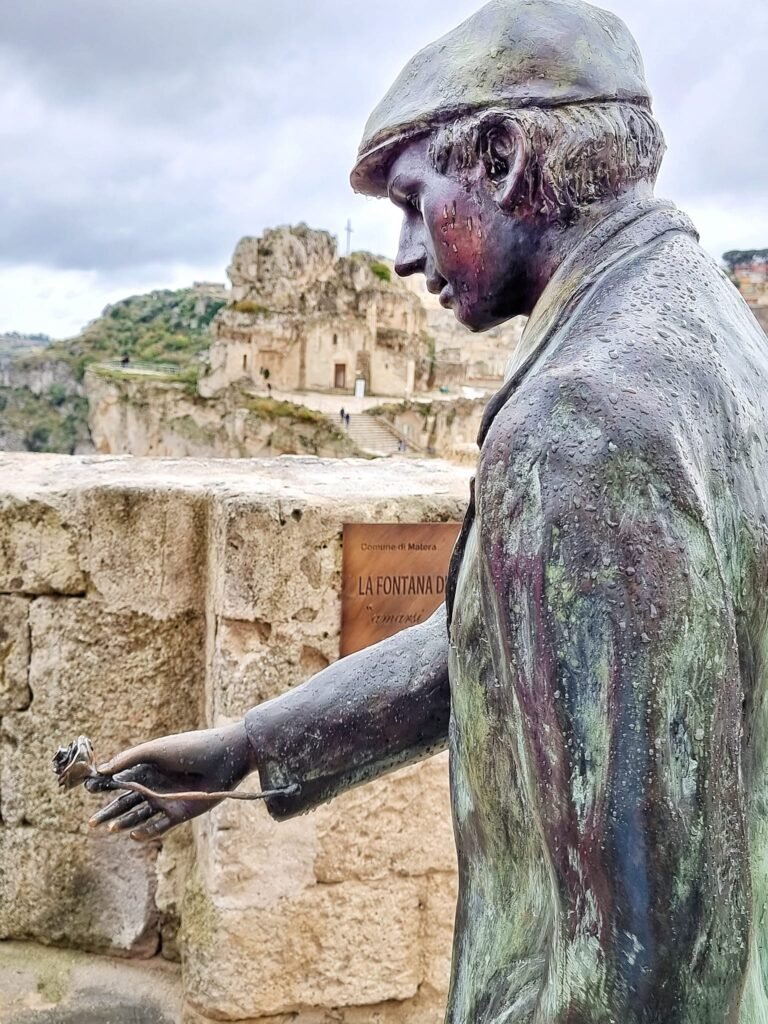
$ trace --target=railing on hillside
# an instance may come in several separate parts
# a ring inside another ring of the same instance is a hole
[[[411,437],[405,434],[384,416],[371,410],[367,410],[364,414],[369,416],[381,425],[382,425],[393,435],[395,439],[403,442],[407,445],[407,449],[417,454],[425,456],[435,454],[427,448],[420,444]]]
[[[90,364],[90,368],[97,371],[106,369],[110,373],[117,373],[127,375],[137,375],[161,377],[165,379],[172,379],[185,380],[189,379],[192,370],[189,366],[181,367],[174,364],[154,363],[130,360],[130,362],[124,363],[120,360],[108,360]]]

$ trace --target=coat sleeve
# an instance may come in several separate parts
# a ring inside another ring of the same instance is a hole
[[[553,881],[551,953],[542,999],[554,1024],[616,1020],[621,1022],[735,1020],[748,956],[749,872],[740,766],[741,692],[733,606],[712,526],[706,483],[680,458],[674,438],[666,435],[662,410],[649,438],[606,411],[604,394],[571,393],[561,380],[543,397],[532,393],[500,417],[478,475],[478,515],[483,583],[497,677],[511,694],[519,719],[519,761]]]
[[[278,820],[300,814],[350,788],[399,767],[441,751],[447,745],[450,699],[448,676],[448,644],[444,605],[428,620],[331,665],[299,687],[250,710],[245,717],[246,729],[264,790],[298,783],[297,794],[268,799],[268,811]]]

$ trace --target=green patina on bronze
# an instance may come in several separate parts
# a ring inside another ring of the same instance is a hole
[[[767,1019],[768,779],[768,611],[765,594],[768,575],[768,345],[741,300],[697,243],[691,223],[671,206],[648,198],[608,218],[562,264],[535,310],[505,388],[488,408],[473,503],[456,557],[450,597],[449,695],[452,790],[460,879],[448,1024],[761,1024]],[[256,709],[248,715],[256,746],[270,750],[283,777],[324,779],[326,797],[371,774],[367,755],[343,763],[336,751],[292,751],[271,710]],[[369,705],[381,728],[392,721],[392,695]],[[270,808],[286,816],[314,804],[315,794]],[[324,697],[338,701],[352,683],[348,678]],[[699,282],[694,313],[689,281]],[[379,653],[375,671],[388,669]]]

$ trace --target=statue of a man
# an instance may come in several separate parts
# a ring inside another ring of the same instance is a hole
[[[460,882],[448,1019],[451,1024],[753,1024],[768,1020],[768,771],[768,707],[765,686],[768,650],[768,343],[740,297],[699,244],[689,219],[652,193],[664,148],[634,41],[618,18],[576,0],[495,0],[412,60],[369,120],[351,182],[359,192],[390,198],[404,213],[396,272],[420,274],[462,323],[477,332],[521,313],[531,316],[506,383],[487,409],[472,500],[452,564],[449,601],[431,620],[331,666],[297,689],[250,710],[238,725],[155,740],[116,756],[103,771],[168,789],[226,789],[257,769],[265,789],[298,783],[299,791],[268,802],[275,818],[287,818],[385,772],[448,747]],[[149,803],[131,792],[94,816],[141,839],[158,836],[201,809],[174,799]]]

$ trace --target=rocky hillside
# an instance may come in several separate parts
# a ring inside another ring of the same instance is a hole
[[[105,308],[101,316],[88,325],[74,338],[51,345],[45,353],[47,358],[61,358],[70,364],[76,378],[82,379],[88,363],[122,358],[127,355],[131,360],[171,364],[180,367],[193,366],[205,358],[209,344],[209,325],[226,301],[222,288],[220,295],[207,286],[173,290],[161,290],[129,297]]]
[[[72,393],[60,385],[54,384],[47,390],[37,394],[25,387],[0,387],[0,451],[44,451],[71,454],[90,450],[90,441],[87,424],[87,399],[82,395]]]
[[[9,358],[24,352],[41,350],[51,344],[53,340],[46,334],[27,334],[14,331],[4,333],[0,333],[0,363]]]
[[[265,457],[286,454],[308,454],[329,457],[344,457],[361,454],[348,436],[322,414],[302,406],[249,393],[233,386],[210,398],[200,397],[193,385],[155,379],[92,366],[86,373],[85,384],[89,407],[89,424],[94,445],[100,454],[129,454],[138,456],[203,457]]]
[[[211,321],[225,303],[223,288],[209,285],[177,290],[167,290],[129,297],[107,308],[75,338],[53,342],[43,336],[27,338],[15,334],[0,338],[0,450],[26,450],[70,453],[87,450],[90,445],[83,377],[89,363],[119,359],[127,355],[131,361],[170,364],[186,371],[193,380],[209,345],[208,329]]]

